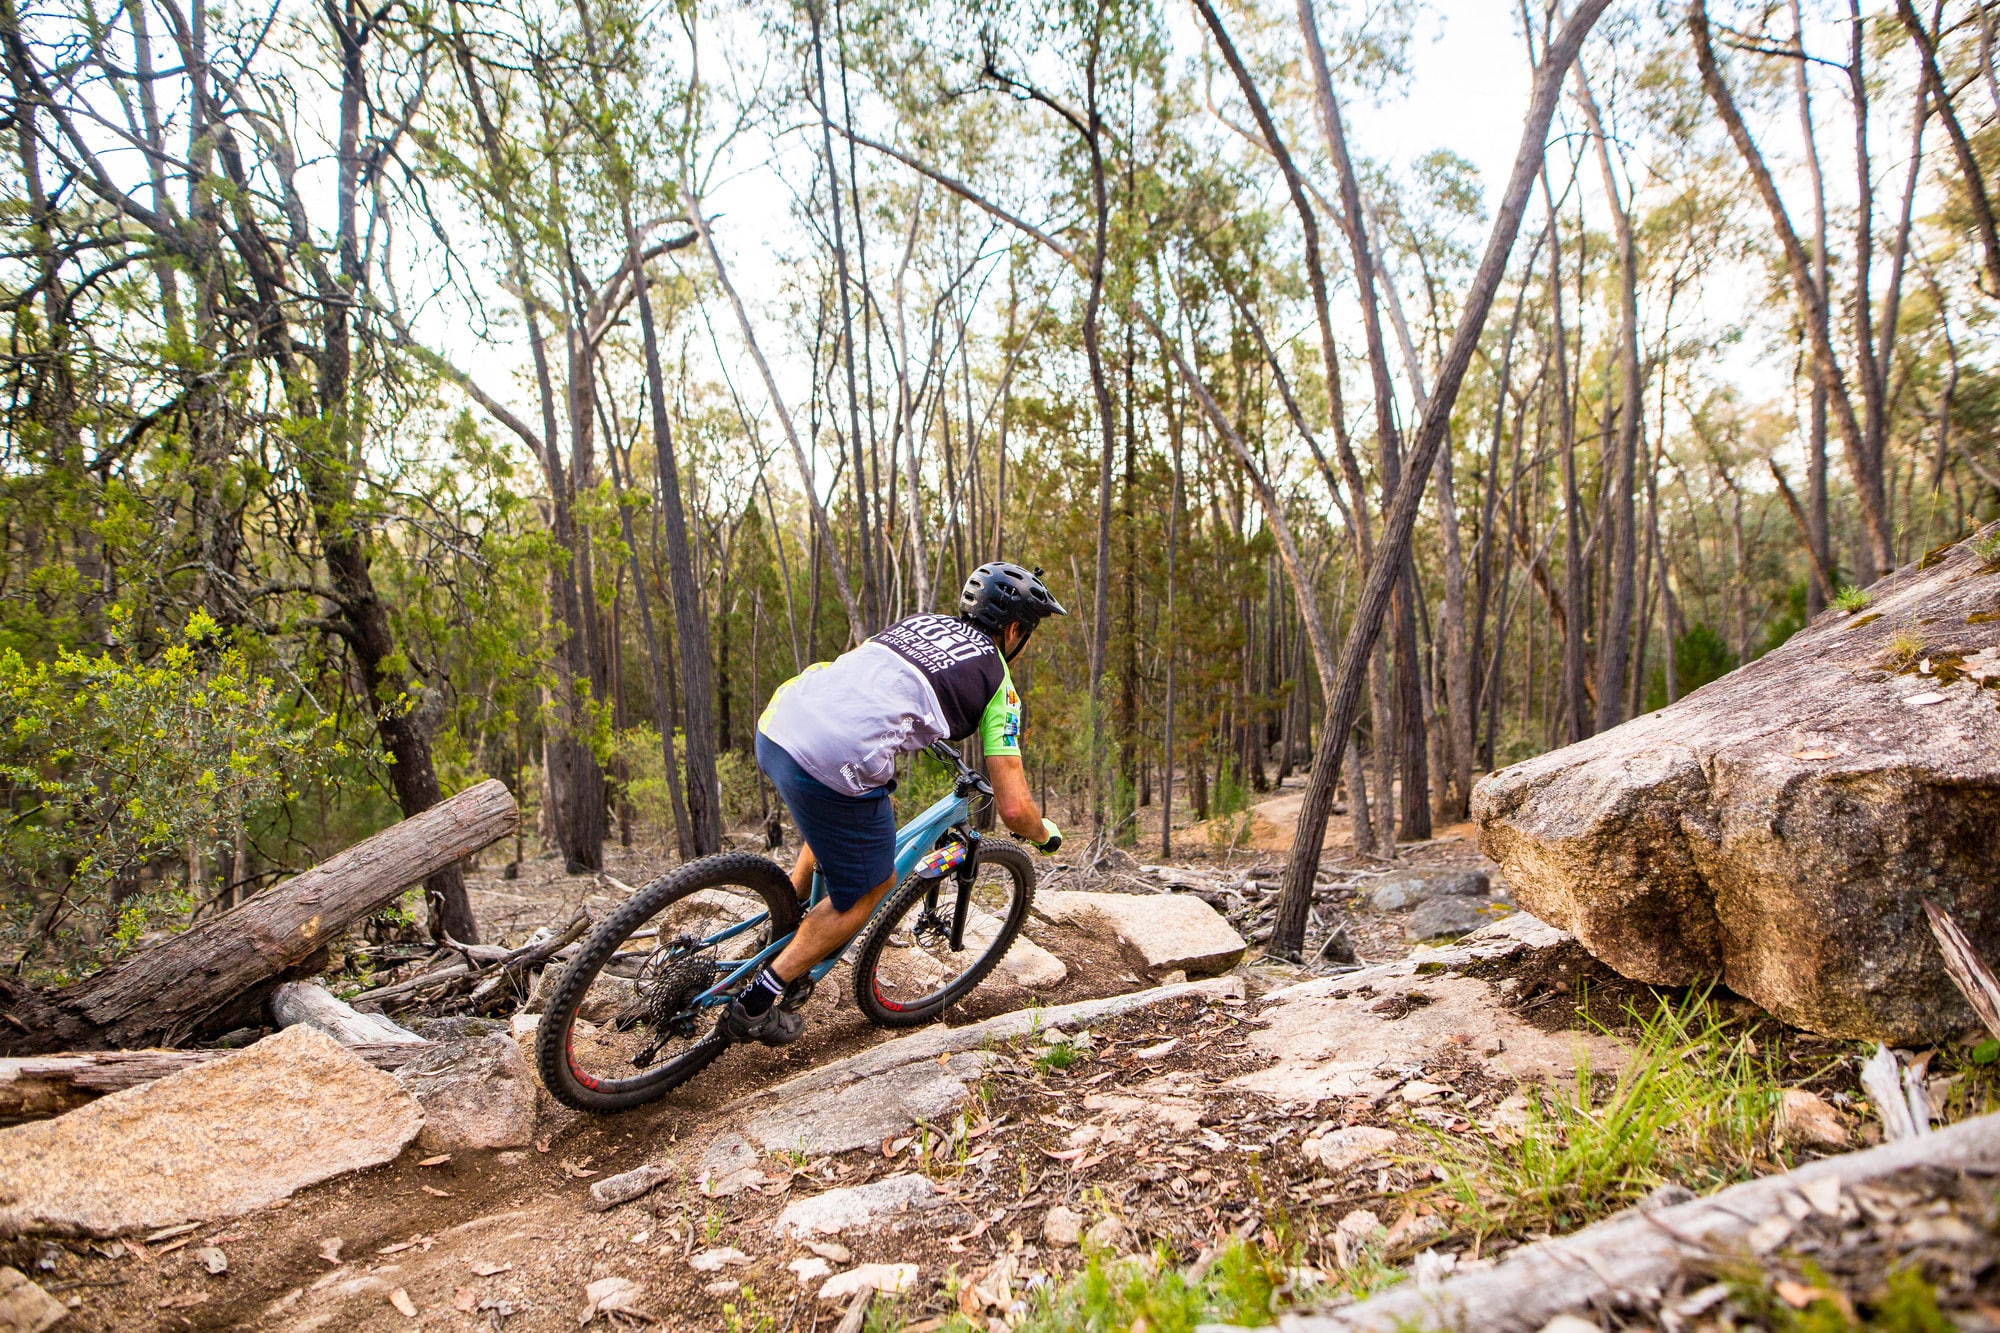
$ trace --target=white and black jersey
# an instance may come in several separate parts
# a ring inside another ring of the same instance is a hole
[[[960,741],[980,731],[986,754],[1019,754],[1020,704],[1003,657],[986,634],[953,617],[928,614],[904,619],[829,664],[820,662],[778,688],[759,721],[759,729],[816,779],[835,790],[855,795],[886,786],[893,778],[896,758],[940,739]]]

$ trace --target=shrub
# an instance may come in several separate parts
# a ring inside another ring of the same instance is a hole
[[[128,643],[98,657],[65,650],[52,661],[31,663],[11,648],[0,655],[0,782],[9,816],[0,826],[0,881],[9,943],[37,980],[64,982],[124,951],[150,928],[181,922],[197,904],[198,879],[146,883],[145,871],[233,846],[239,825],[295,796],[297,785],[324,755],[342,750],[324,739],[332,720],[298,730],[284,725],[272,680],[251,674],[240,648],[225,644],[217,623],[198,612],[159,657],[145,662]]]
[[[1833,602],[1835,608],[1850,615],[1860,612],[1870,604],[1871,595],[1867,590],[1851,585],[1845,585],[1837,592]]]
[[[659,731],[648,724],[622,730],[614,739],[614,755],[624,762],[627,775],[624,793],[636,816],[664,841],[671,841],[675,825]],[[725,827],[757,816],[761,809],[758,792],[759,774],[752,756],[726,749],[716,756],[721,816]],[[686,780],[685,737],[676,729],[675,754],[684,793]]]

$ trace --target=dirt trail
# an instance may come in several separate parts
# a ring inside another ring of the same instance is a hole
[[[737,1049],[665,1102],[606,1119],[570,1112],[543,1094],[533,1150],[463,1154],[429,1166],[414,1147],[394,1163],[311,1188],[277,1206],[150,1244],[14,1241],[0,1254],[73,1306],[73,1329],[575,1329],[608,1278],[628,1279],[627,1303],[671,1328],[811,1329],[839,1311],[817,1295],[829,1276],[869,1262],[916,1264],[905,1307],[913,1331],[955,1309],[987,1320],[1018,1308],[1031,1282],[1059,1280],[1080,1266],[1079,1229],[1125,1252],[1163,1245],[1181,1261],[1287,1218],[1330,1269],[1340,1244],[1334,1222],[1364,1211],[1386,1228],[1385,1255],[1409,1254],[1443,1228],[1414,1189],[1427,1174],[1412,1127],[1452,1133],[1493,1130],[1520,1116],[1519,1080],[1565,1076],[1581,1045],[1564,1024],[1517,1017],[1503,1002],[1506,972],[1530,935],[1542,954],[1563,938],[1521,917],[1478,948],[1409,949],[1399,915],[1370,908],[1368,885],[1472,865],[1470,843],[1447,838],[1411,852],[1394,868],[1329,857],[1324,910],[1360,937],[1366,970],[1329,976],[1253,959],[1226,982],[1055,1031],[1007,1018],[1012,1035],[969,1034],[955,1055],[934,1027],[898,1040],[863,1023],[837,971],[811,1002],[808,1036],[789,1050]],[[1028,933],[1070,967],[1060,986],[1036,996],[990,984],[952,1025],[1144,990],[1117,940],[1037,919]],[[517,880],[477,876],[474,900],[496,935],[513,938],[582,904],[600,916],[619,891],[532,861]],[[855,1146],[800,1152],[743,1144],[773,1104],[818,1135],[837,1113],[827,1088],[800,1095],[786,1081],[829,1069],[847,1105],[918,1109],[927,1121]],[[805,1242],[773,1231],[784,1209],[805,1199],[893,1177],[888,1189],[923,1191],[923,1206]],[[649,1162],[671,1166],[675,1177],[642,1198],[601,1213],[590,1207],[590,1185]],[[1234,853],[1185,863],[1219,880],[1269,859]],[[609,873],[637,885],[652,871],[644,856],[616,853]],[[1244,914],[1259,910],[1259,880],[1243,879]],[[210,1246],[227,1256],[219,1275],[195,1257]],[[1615,1066],[1617,1050],[1597,1038],[1593,1064]],[[633,1324],[630,1310],[597,1315]]]

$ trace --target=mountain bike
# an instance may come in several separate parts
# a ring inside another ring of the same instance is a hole
[[[535,1042],[540,1078],[558,1100],[581,1111],[612,1112],[654,1101],[707,1067],[730,1043],[717,1029],[723,1009],[792,938],[802,914],[826,895],[823,879],[816,871],[809,899],[801,904],[787,873],[766,856],[725,852],[689,862],[639,889],[586,937],[549,992]],[[851,951],[853,998],[868,1021],[888,1029],[931,1022],[970,994],[1003,958],[1025,923],[1034,892],[1035,869],[1025,849],[983,838],[972,822],[975,801],[991,800],[992,786],[941,741],[928,749],[954,773],[952,791],[897,830],[896,883],[853,939],[792,984],[781,1003],[796,1009]]]

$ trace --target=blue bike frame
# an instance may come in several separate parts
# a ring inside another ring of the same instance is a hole
[[[951,848],[935,848],[935,844],[949,830],[969,820],[970,806],[966,796],[946,795],[898,830],[895,845],[895,882],[899,884],[922,867],[937,878],[963,859],[950,857]],[[775,958],[793,938],[793,933],[786,933],[743,962],[694,1000],[694,1008],[705,1008],[727,1003],[736,985]],[[707,948],[757,928],[769,920],[768,911],[704,938],[698,947]],[[852,940],[810,970],[809,979],[816,984],[840,962]],[[827,895],[823,877],[816,869],[806,910],[818,904]],[[852,937],[859,939],[874,916]],[[885,895],[875,910],[879,912],[891,895]]]

